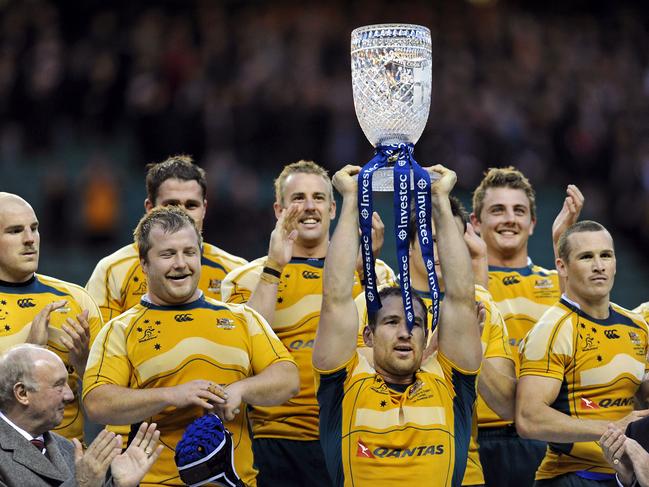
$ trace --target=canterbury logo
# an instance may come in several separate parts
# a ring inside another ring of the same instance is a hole
[[[193,321],[193,318],[191,314],[178,314],[174,316],[175,321],[180,322],[186,322]]]
[[[305,279],[319,279],[320,277],[321,276],[317,273],[309,271],[304,271],[303,270],[302,275]]]
[[[20,308],[27,308],[34,307],[37,305],[33,302],[33,298],[24,298],[18,300],[17,303]]]
[[[617,339],[621,337],[617,334],[617,330],[613,329],[609,330],[605,330],[604,332],[604,335],[609,339]]]
[[[504,278],[503,277],[502,281],[504,285],[511,285],[520,283],[520,280],[515,276],[508,276]]]

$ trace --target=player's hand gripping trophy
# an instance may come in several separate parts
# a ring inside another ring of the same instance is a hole
[[[375,149],[375,157],[364,166],[359,176],[359,217],[362,234],[361,240],[366,298],[369,312],[380,309],[380,302],[375,286],[374,259],[371,242],[372,191],[394,191],[395,227],[401,289],[409,330],[413,325],[412,301],[410,291],[408,252],[408,228],[413,191],[416,207],[421,209],[424,215],[418,219],[418,235],[429,276],[429,282],[434,305],[434,327],[438,314],[438,287],[434,267],[432,239],[425,237],[431,235],[431,216],[430,175],[413,159],[413,148],[423,131],[427,121],[430,107],[432,76],[432,58],[430,29],[422,26],[407,24],[381,24],[361,27],[354,30],[351,36],[351,62],[353,93],[356,114],[363,132]]]

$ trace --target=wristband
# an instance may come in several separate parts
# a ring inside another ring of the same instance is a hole
[[[267,269],[275,270],[279,278],[283,269],[283,266],[281,265],[277,262],[269,258],[267,258],[264,264],[264,273]],[[274,275],[273,273],[270,274]]]
[[[272,274],[266,272],[264,267],[264,270],[260,276],[260,280],[261,280],[270,284],[278,284],[280,281],[279,277]]]

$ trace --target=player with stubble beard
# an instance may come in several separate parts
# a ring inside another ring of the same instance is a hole
[[[282,406],[266,408],[255,407],[250,411],[253,427],[255,459],[259,468],[259,487],[280,485],[287,487],[296,486],[327,487],[332,484],[327,474],[319,438],[318,421],[319,408],[315,394],[312,360],[313,345],[319,321],[323,289],[322,273],[329,242],[329,227],[337,211],[331,181],[324,169],[312,161],[299,161],[285,167],[276,180],[274,209],[277,222],[270,239],[268,254],[230,273],[223,282],[223,296],[230,302],[245,302],[263,315],[296,360],[300,373],[300,393]],[[379,283],[393,282],[394,275],[390,268],[378,260],[376,270]],[[375,235],[374,242],[379,246],[383,239],[383,227],[377,214],[373,223]],[[356,272],[353,290],[354,296],[362,293],[361,277]],[[355,257],[358,249],[349,249]]]

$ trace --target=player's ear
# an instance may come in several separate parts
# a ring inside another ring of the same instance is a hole
[[[28,391],[26,386],[23,382],[19,382],[14,384],[13,391],[14,397],[16,401],[20,404],[24,406],[29,406],[29,398],[27,393]]]
[[[474,228],[474,229],[479,235],[480,231],[480,221],[477,215],[473,212],[470,215],[470,222]]]
[[[144,201],[144,204],[145,212],[148,213],[152,210],[155,206],[152,201],[148,198],[147,197]]]
[[[284,208],[279,201],[275,201],[273,205],[273,207],[276,219],[279,219],[284,209]]]
[[[144,258],[140,258],[140,265],[145,275],[147,275],[148,263],[146,259]]]
[[[363,330],[363,340],[364,342],[367,347],[372,348],[373,346],[373,333],[369,325],[366,325]]]
[[[330,219],[335,219],[336,215],[336,208],[337,208],[335,199],[333,199],[330,208]]]
[[[561,278],[566,279],[567,277],[567,268],[566,264],[567,264],[564,260],[560,258],[556,258],[555,263],[556,268],[558,273]]]

